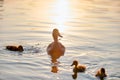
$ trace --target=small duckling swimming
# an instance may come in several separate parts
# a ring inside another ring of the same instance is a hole
[[[106,68],[100,68],[97,72],[95,76],[99,78],[101,79],[99,80],[104,80],[105,76],[106,78],[107,76],[105,69]]]
[[[74,69],[73,67],[73,72],[85,72],[86,68],[86,66],[84,65],[78,65],[78,61],[76,60],[74,60],[71,66],[75,65]]]
[[[6,46],[6,49],[12,51],[17,51],[21,52],[24,51],[23,46],[21,45],[17,46]]]

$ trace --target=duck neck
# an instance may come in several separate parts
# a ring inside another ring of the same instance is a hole
[[[58,42],[58,34],[53,33],[52,35],[53,37],[54,42]]]
[[[54,42],[58,42],[58,38],[54,37],[53,38]]]

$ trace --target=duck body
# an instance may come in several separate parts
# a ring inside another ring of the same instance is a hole
[[[84,65],[78,65],[78,61],[74,60],[71,66],[75,65],[74,69],[73,67],[73,72],[85,72],[86,68],[86,66]]]
[[[107,75],[104,68],[100,68],[97,72],[95,76],[99,78],[101,79],[99,80],[104,80],[105,77],[107,77]]]
[[[20,51],[20,52],[24,51],[23,46],[19,45],[20,46],[6,46],[6,49],[12,51]]]
[[[53,42],[47,47],[47,51],[48,55],[50,55],[53,59],[53,57],[57,59],[61,56],[63,56],[65,51],[65,47],[59,42]]]
[[[48,45],[47,50],[48,55],[50,55],[52,60],[51,60],[53,63],[58,61],[56,60],[61,57],[59,56],[63,56],[65,51],[65,49],[64,45],[61,45],[63,44],[58,41],[58,36],[62,37],[57,29],[54,29],[53,32],[52,37],[53,35],[53,39],[54,41]]]

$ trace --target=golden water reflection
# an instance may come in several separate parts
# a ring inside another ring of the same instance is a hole
[[[55,3],[53,10],[52,8],[53,17],[52,15],[51,20],[56,24],[52,24],[51,27],[53,28],[57,28],[62,32],[63,32],[69,27],[65,26],[65,24],[68,20],[70,15],[70,4],[68,0],[57,0]]]

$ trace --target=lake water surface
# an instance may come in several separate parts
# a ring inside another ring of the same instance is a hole
[[[78,60],[82,64],[86,65],[87,69],[85,73],[78,73],[77,80],[98,80],[94,75],[99,68],[104,67],[108,76],[105,80],[120,80],[120,23],[120,0],[0,0],[0,80],[73,80],[72,75],[73,74],[71,65],[73,60]],[[50,58],[47,54],[46,49],[48,45],[52,42],[52,31],[54,28],[58,28],[63,38],[60,38],[60,42],[66,47],[65,55],[59,58],[60,64],[57,66],[59,70],[56,74],[51,72],[52,66]],[[6,45],[19,45],[22,44],[25,50],[23,53],[8,51],[5,48]]]

